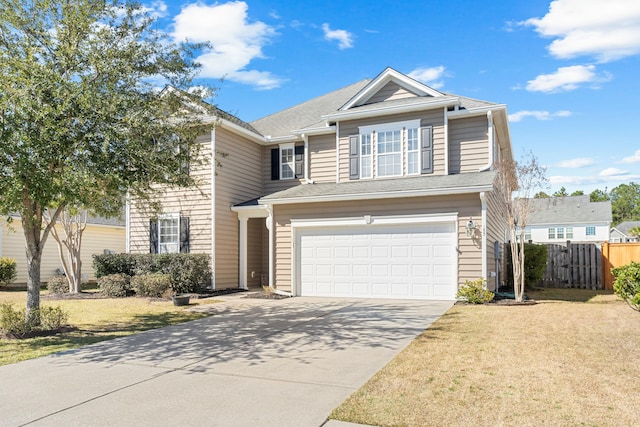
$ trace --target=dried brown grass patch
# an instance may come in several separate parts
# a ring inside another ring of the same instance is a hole
[[[560,291],[551,299],[543,299],[545,294],[535,295],[539,303],[531,306],[486,306],[456,305],[421,335],[364,386],[333,412],[332,418],[380,426],[468,426],[497,426],[501,425],[534,426],[596,425],[601,426],[635,425],[640,408],[640,392],[638,355],[640,350],[640,316],[614,295],[579,295],[563,289],[566,299]]]

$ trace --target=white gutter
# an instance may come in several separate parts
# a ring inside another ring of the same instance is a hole
[[[291,134],[296,135],[306,134],[307,135],[317,135],[330,134],[336,132],[336,125],[325,125],[327,126],[316,128],[308,128],[297,130],[291,131]]]
[[[206,122],[215,122],[220,123],[220,126],[227,128],[232,132],[244,136],[253,141],[263,144],[266,142],[266,138],[253,132],[226,119],[214,115],[204,116],[203,121]]]
[[[363,111],[359,110],[348,110],[322,116],[323,119],[331,121],[349,120],[373,117],[384,115],[398,114],[408,112],[421,111],[426,108],[433,109],[445,106],[451,106],[459,104],[459,98],[455,97],[447,97],[440,100],[427,100],[423,102],[378,108]]]
[[[300,140],[300,137],[297,135],[289,135],[285,136],[276,137],[266,136],[265,138],[264,145],[270,145],[286,143],[291,142],[296,142]]]
[[[444,121],[443,125],[444,139],[444,174],[449,176],[449,140],[448,135],[449,137],[448,126],[448,107],[444,107]]]
[[[467,109],[459,109],[452,111],[448,112],[449,119],[454,119],[470,117],[485,115],[487,112],[492,111],[505,110],[506,106],[503,104],[498,104],[494,105]]]
[[[340,183],[340,155],[339,157],[340,149],[340,135],[339,128],[340,124],[339,122],[335,125],[337,126],[336,137],[336,183]]]
[[[216,151],[215,148],[215,126],[211,131],[211,154],[212,158],[210,171],[211,175],[211,248],[211,283],[212,289],[215,289],[215,222],[215,191],[216,163],[214,159]]]
[[[484,191],[491,191],[492,185],[484,185],[482,186],[475,186],[459,187],[443,188],[435,190],[419,190],[397,191],[370,193],[363,193],[335,195],[313,196],[298,196],[289,198],[277,199],[268,199],[263,202],[269,205],[281,204],[325,202],[332,201],[351,201],[358,200],[381,199],[445,195],[477,193]]]
[[[490,110],[486,113],[488,125],[488,158],[489,156],[488,164],[478,170],[483,171],[489,170],[493,167],[494,161],[494,126],[493,122],[492,111]]]
[[[268,257],[269,284],[267,285],[272,289],[276,288],[274,281],[275,275],[273,262],[274,244],[274,226],[273,209],[272,205],[268,204],[266,208],[268,212],[268,216],[266,220],[266,226],[269,232],[269,241],[268,246],[269,250]]]
[[[482,278],[486,281],[488,280],[487,273],[487,225],[486,227],[487,219],[487,211],[486,194],[484,191],[479,193],[480,198],[481,202],[481,231],[482,261]]]
[[[314,184],[314,181],[310,179],[309,170],[309,150],[308,135],[306,134],[301,134],[301,136],[304,142],[304,173],[305,183],[308,184]]]

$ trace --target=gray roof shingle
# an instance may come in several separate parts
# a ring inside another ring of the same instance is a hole
[[[366,198],[367,196],[384,195],[388,197],[401,197],[418,193],[422,195],[437,194],[444,192],[469,192],[484,191],[493,184],[496,175],[496,171],[485,171],[451,175],[420,176],[411,178],[375,180],[364,180],[335,183],[320,183],[300,185],[268,195],[260,199],[260,203],[281,202],[289,201],[295,203],[307,200],[326,199],[326,200],[337,199],[345,200]]]
[[[629,231],[634,228],[639,227],[640,227],[640,221],[625,221],[615,226],[616,229],[627,236],[629,236]]]
[[[532,211],[529,216],[527,221],[528,225],[542,225],[605,222],[611,222],[612,218],[611,201],[597,202],[590,202],[590,195],[574,196],[547,198],[531,199],[529,200]]]

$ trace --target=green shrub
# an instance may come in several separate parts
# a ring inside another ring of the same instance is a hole
[[[456,296],[459,298],[463,298],[470,303],[475,304],[483,304],[493,300],[494,296],[493,292],[486,289],[486,281],[481,278],[473,281],[466,280],[464,285],[460,286]]]
[[[0,257],[0,285],[7,285],[15,280],[17,276],[17,267],[15,259],[10,258],[6,257]]]
[[[543,279],[546,268],[548,255],[548,249],[546,245],[541,244],[525,243],[524,248],[525,261],[523,274],[524,272],[525,287],[530,288],[535,287]],[[507,249],[506,257],[507,263],[507,269],[506,273],[508,282],[513,284],[513,268],[510,245],[506,245]]]
[[[97,281],[98,287],[103,294],[110,297],[125,297],[131,292],[130,279],[128,275],[119,273],[117,274],[112,274],[100,277]]]
[[[14,309],[12,304],[3,302],[0,306],[0,328],[6,333],[18,337],[23,337],[30,333],[37,331],[49,331],[58,330],[68,322],[68,313],[64,312],[59,306],[51,307],[47,306],[43,307],[39,310],[31,310],[28,320],[26,317],[24,308],[18,310]]]
[[[95,255],[93,263],[97,278],[107,275],[119,273],[131,276],[153,273],[169,274],[171,278],[171,287],[177,293],[198,292],[210,285],[211,276],[210,257],[206,254],[193,254],[174,253],[170,254],[128,254],[106,255]]]
[[[56,275],[49,279],[47,283],[47,288],[50,293],[58,295],[62,294],[69,293],[69,285],[66,277],[62,275]]]
[[[102,255],[93,255],[93,262],[92,264],[97,278],[114,274],[124,274],[128,276],[132,276],[136,267],[135,264],[136,261],[134,256],[130,254],[106,254]]]
[[[611,272],[616,278],[613,286],[615,294],[623,299],[634,309],[640,311],[640,263],[632,261],[630,264],[612,269]]]
[[[161,297],[167,294],[167,292],[171,287],[171,278],[169,274],[155,273],[150,273],[148,274],[144,274],[133,276],[131,279],[131,288],[135,291],[137,296],[156,297]]]
[[[58,306],[53,307],[49,306],[45,306],[40,308],[39,314],[40,316],[40,329],[45,330],[56,330],[67,324],[68,320],[68,313],[62,310],[62,308]]]

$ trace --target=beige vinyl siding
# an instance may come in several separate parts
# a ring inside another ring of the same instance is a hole
[[[433,175],[443,175],[445,171],[445,167],[444,160],[445,156],[444,133],[444,109],[439,109],[417,113],[411,113],[372,118],[342,122],[339,123],[340,151],[340,169],[339,173],[341,182],[349,180],[349,136],[359,134],[359,127],[419,119],[421,127],[432,126],[433,130]],[[374,157],[374,168],[375,166],[375,155]]]
[[[202,144],[201,154],[207,161],[205,165],[191,168],[190,172],[200,183],[200,188],[178,188],[172,189],[168,188],[158,197],[161,207],[159,214],[167,214],[176,213],[190,218],[190,252],[211,254],[211,154],[210,133],[198,137],[197,141]],[[153,212],[147,212],[137,206],[137,202],[133,200],[131,204],[130,215],[130,253],[150,253],[149,238],[149,222]]]
[[[105,226],[88,223],[83,235],[81,250],[82,272],[88,280],[95,280],[95,274],[92,264],[94,254],[103,254],[105,249],[119,253],[125,252],[125,226]],[[16,259],[18,276],[14,284],[27,284],[27,264],[25,252],[26,244],[20,218],[16,218],[10,226],[5,224],[2,225],[1,249],[0,256]],[[41,281],[43,285],[56,274],[56,269],[62,269],[62,264],[59,257],[57,242],[50,235],[44,245],[41,267]],[[58,225],[59,233],[62,237],[62,230]]]
[[[215,182],[215,289],[236,288],[239,284],[239,221],[236,213],[231,211],[231,206],[262,196],[262,177],[260,171],[262,160],[262,152],[261,147],[254,143],[230,132],[223,128],[216,128],[215,133],[215,150],[226,154],[225,158],[220,158],[221,167],[217,168],[217,174],[214,178]]]
[[[330,134],[328,135],[323,135],[310,137],[308,142],[309,152],[309,169],[310,179],[317,183],[326,182],[336,182],[336,134]]]
[[[399,99],[413,98],[417,97],[417,95],[403,88],[395,82],[389,82],[374,95],[370,99],[365,102],[365,104],[372,104],[387,101]]]
[[[495,290],[496,278],[489,277],[491,272],[496,272],[496,265],[494,249],[494,242],[499,241],[501,246],[505,241],[505,233],[508,225],[506,219],[505,209],[499,198],[494,191],[486,193],[485,197],[487,212],[487,222],[486,227],[487,239],[487,283],[489,289]],[[504,271],[500,271],[500,280],[503,281],[506,276]],[[504,252],[498,269],[503,269]],[[498,286],[502,285],[499,282]]]
[[[453,174],[477,171],[488,164],[489,160],[488,141],[488,123],[485,115],[476,117],[457,119],[448,121],[449,135],[449,172]]]
[[[403,215],[453,213],[458,213],[458,246],[459,250],[458,265],[459,284],[468,279],[472,280],[481,277],[481,249],[478,243],[466,236],[465,227],[470,217],[479,223],[481,216],[481,205],[478,193],[470,195],[404,198],[385,200],[367,200],[347,202],[314,203],[291,205],[275,205],[275,284],[277,288],[286,291],[291,291],[291,219],[338,218],[361,217],[365,214],[374,215]]]
[[[264,195],[270,194],[287,189],[300,184],[304,182],[304,179],[301,179],[271,180],[271,150],[280,148],[278,144],[274,145],[269,145],[262,148],[262,177],[264,189]],[[303,142],[296,142],[295,145],[303,145]]]

